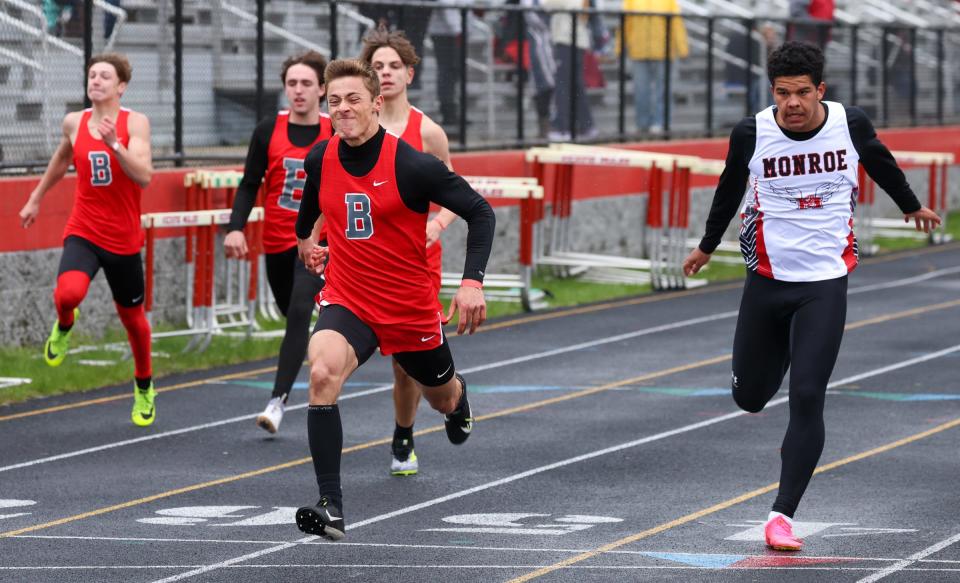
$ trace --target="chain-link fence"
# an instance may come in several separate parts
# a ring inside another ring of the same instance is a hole
[[[729,13],[717,10],[718,1],[684,2],[684,14],[669,17],[602,10],[550,13],[515,5],[451,2],[244,0],[0,0],[0,168],[10,172],[43,166],[58,142],[63,115],[84,105],[83,64],[87,55],[109,49],[126,53],[135,68],[123,105],[146,113],[152,122],[155,158],[160,163],[242,159],[256,121],[285,105],[279,74],[281,61],[290,54],[313,48],[330,58],[357,56],[362,35],[378,23],[406,31],[422,59],[409,91],[410,101],[446,128],[453,150],[522,146],[550,139],[621,140],[722,135],[741,118],[771,103],[764,65],[768,51],[787,38],[805,33],[826,45],[828,98],[863,107],[879,126],[932,125],[960,122],[960,79],[955,64],[960,56],[960,13],[927,27],[884,17],[881,23],[839,21],[821,25],[756,16],[738,3],[723,3]],[[632,26],[642,26],[654,46],[647,57],[630,47]],[[599,2],[600,7],[618,6],[620,2]],[[619,50],[625,36],[628,50]]]

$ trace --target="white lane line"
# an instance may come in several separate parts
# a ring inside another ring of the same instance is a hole
[[[460,373],[465,374],[504,367],[612,343],[680,328],[698,325],[735,316],[738,312],[732,311],[713,315],[689,319],[586,342],[480,365],[459,370]],[[217,421],[106,444],[0,467],[0,473],[90,454],[122,447],[230,424],[254,419],[260,414],[248,414]],[[339,402],[388,391],[392,389],[392,383],[372,388],[341,395]],[[309,403],[303,403],[285,408],[289,411],[307,408]]]
[[[712,322],[738,316],[737,309],[710,315],[670,323],[536,353],[462,369],[459,373],[466,374],[509,366],[632,339],[644,336]],[[116,442],[0,467],[0,473],[94,453],[131,445],[254,419],[259,415],[250,414],[217,421]],[[847,295],[910,285],[919,282],[960,272],[960,267],[937,270],[921,275],[883,283],[850,289]],[[392,383],[343,395],[338,399],[342,401],[385,392],[392,389]],[[287,407],[286,412],[308,408],[308,402]]]
[[[848,291],[848,294],[862,293],[879,290],[894,288],[921,282],[940,277],[960,273],[960,266],[947,268],[932,271],[921,275],[881,283],[859,286]]]
[[[421,550],[484,551],[548,554],[578,554],[595,549],[585,549],[538,547],[507,547],[460,545],[416,544],[390,543],[339,542],[327,549],[355,547]],[[99,542],[144,542],[182,544],[195,544],[208,543],[232,545],[263,544],[284,544],[288,541],[275,540],[179,538],[145,537],[106,537],[67,535],[18,535],[10,538],[23,539],[72,540]],[[805,555],[801,558],[824,561],[898,562],[905,559],[891,557],[876,557],[829,555]],[[647,556],[667,554],[677,552],[673,550],[646,550],[642,551],[619,549],[614,549],[603,553],[613,555],[617,554]],[[916,559],[917,563],[946,564],[960,564],[960,560],[950,559]],[[726,553],[749,559],[769,558],[769,555],[755,555],[736,553]],[[313,541],[300,544],[306,546],[313,545],[318,546],[331,544],[324,541]],[[686,556],[715,556],[717,553],[680,553]]]
[[[922,550],[890,566],[867,577],[861,579],[856,583],[873,583],[895,573],[906,570],[913,570],[908,567],[915,562],[950,546],[960,540],[960,533],[959,533]]]
[[[746,415],[746,411],[739,410],[721,416],[691,424],[628,442],[558,461],[473,487],[350,524],[350,533],[364,526],[393,518],[517,481],[552,470],[681,434],[693,431]],[[319,537],[311,536],[292,542],[282,544],[170,577],[155,581],[152,583],[172,583],[224,567],[290,548],[300,543],[316,541]],[[931,360],[947,354],[960,351],[960,343],[949,348],[828,383],[827,389],[831,388]],[[790,397],[782,397],[766,403],[765,411],[788,402]]]
[[[540,564],[499,565],[495,564],[421,564],[319,563],[297,564],[274,564],[229,565],[223,568],[238,570],[255,570],[264,569],[279,570],[302,569],[314,570],[325,569],[353,569],[440,570],[535,570],[548,566]],[[824,571],[853,572],[868,571],[871,567],[829,566],[825,565],[744,567],[733,566],[725,567],[718,567],[683,565],[569,565],[557,569],[572,571],[707,571]],[[78,565],[76,566],[42,566],[0,567],[0,571],[60,571],[83,570],[165,570],[189,568],[195,565]],[[960,568],[930,568],[916,567],[902,570],[909,572],[929,572],[952,573],[960,572]]]

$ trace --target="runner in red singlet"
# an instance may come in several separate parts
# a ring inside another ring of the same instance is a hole
[[[243,230],[262,184],[265,191],[263,243],[268,281],[280,311],[286,318],[286,331],[280,348],[273,392],[264,410],[256,419],[256,424],[272,434],[278,431],[289,395],[306,354],[310,320],[315,305],[314,298],[323,286],[323,278],[309,272],[298,258],[295,224],[305,181],[303,162],[312,147],[333,135],[329,116],[321,113],[320,106],[324,95],[323,74],[327,60],[314,50],[287,58],[282,66],[280,75],[290,108],[260,122],[254,131],[249,147],[242,181],[238,188],[224,245],[228,257],[244,258],[249,250]]]
[[[443,318],[426,255],[426,222],[431,202],[449,209],[465,219],[468,229],[463,283],[453,299],[446,320],[459,310],[458,333],[473,333],[486,317],[481,283],[493,240],[495,218],[489,204],[434,156],[418,152],[379,125],[378,117],[383,101],[376,72],[361,60],[337,60],[329,64],[325,74],[329,107],[337,136],[316,146],[305,161],[307,180],[296,227],[301,258],[312,268],[317,269],[318,244],[311,231],[322,211],[328,229],[329,261],[324,272],[327,280],[320,299],[321,312],[308,349],[310,364],[310,407],[308,411],[308,437],[321,500],[297,510],[296,519],[299,529],[337,541],[345,535],[340,477],[343,434],[337,401],[345,381],[379,347],[383,355],[393,355],[433,408],[444,414],[448,439],[456,444],[465,442],[473,427],[473,417],[467,397],[467,385],[457,372],[441,324]]]
[[[407,89],[413,79],[414,67],[419,61],[415,49],[401,31],[390,32],[381,27],[365,36],[360,59],[370,64],[377,73],[384,101],[380,116],[380,125],[403,140],[417,150],[434,155],[452,170],[447,136],[442,128],[420,110],[412,106],[408,100]],[[393,363],[394,379],[393,395],[395,408],[395,427],[391,449],[391,474],[399,477],[418,474],[418,459],[414,449],[413,428],[421,394],[415,382],[394,359]],[[442,208],[427,224],[427,257],[437,294],[441,285],[442,255],[440,235],[456,218],[455,213]]]
[[[151,330],[143,309],[144,275],[140,252],[144,242],[140,211],[141,190],[149,184],[153,170],[150,140],[150,125],[146,115],[121,108],[120,101],[131,78],[132,68],[126,57],[116,53],[105,53],[92,57],[87,68],[87,93],[93,108],[67,114],[62,123],[63,136],[43,176],[20,213],[24,229],[35,223],[43,197],[65,175],[72,162],[78,175],[74,205],[63,234],[64,248],[59,267],[54,299],[58,316],[44,348],[44,358],[49,366],[59,366],[67,355],[70,337],[79,313],[78,307],[86,295],[91,281],[100,269],[104,270],[121,322],[126,330],[134,358],[134,402],[131,418],[138,426],[150,426],[155,418],[155,392],[152,381]]]

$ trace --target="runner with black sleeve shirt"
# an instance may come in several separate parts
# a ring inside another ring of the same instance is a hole
[[[340,464],[343,436],[337,401],[345,380],[379,348],[384,355],[393,355],[405,372],[415,380],[432,408],[444,414],[447,436],[454,444],[467,440],[474,424],[465,381],[457,372],[441,324],[459,310],[458,333],[473,333],[486,317],[482,283],[493,240],[495,217],[488,203],[437,158],[417,151],[379,126],[378,115],[383,103],[376,71],[360,60],[337,60],[329,64],[325,75],[329,108],[338,135],[316,146],[305,161],[307,180],[297,222],[300,255],[308,266],[325,273],[326,285],[320,296],[321,312],[307,351],[311,367],[308,437],[320,494],[318,504],[298,509],[296,523],[302,531],[339,541],[345,534],[340,477]],[[467,249],[462,283],[444,319],[436,293],[426,255],[426,222],[431,202],[455,212],[468,223]],[[329,247],[329,261],[323,269],[324,250],[320,249],[310,230],[323,212]]]
[[[308,271],[298,257],[294,227],[305,181],[303,161],[313,146],[333,135],[330,119],[319,110],[324,93],[323,75],[327,60],[317,52],[309,51],[289,58],[282,65],[281,78],[290,108],[258,124],[251,138],[242,180],[237,190],[224,247],[227,257],[241,258],[247,256],[248,249],[243,230],[262,184],[265,190],[263,243],[268,281],[280,311],[286,318],[286,329],[279,353],[274,388],[266,407],[256,420],[256,424],[272,434],[278,430],[290,392],[303,363],[309,337],[309,325],[314,306],[314,298],[324,284],[323,278]]]
[[[869,120],[860,109],[822,100],[827,86],[823,83],[824,53],[812,45],[788,41],[770,55],[767,70],[776,104],[740,122],[732,132],[727,159],[706,224],[706,235],[682,265],[687,276],[696,273],[708,262],[749,186],[741,216],[740,247],[748,268],[734,340],[732,367],[732,393],[736,404],[748,412],[759,412],[777,392],[789,367],[791,371],[789,391],[789,423],[782,445],[779,490],[765,525],[766,544],[775,550],[801,550],[803,542],[792,533],[792,519],[825,446],[823,410],[827,385],[838,355],[845,323],[848,273],[856,268],[859,258],[852,218],[858,194],[858,163],[894,199],[907,221],[914,220],[917,229],[927,232],[941,223],[938,215],[920,204],[888,149],[879,141]]]

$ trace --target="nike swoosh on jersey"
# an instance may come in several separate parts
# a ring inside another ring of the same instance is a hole
[[[426,342],[430,340],[435,337],[436,337],[436,334],[426,337],[421,337],[420,341],[422,342]]]
[[[387,180],[383,180],[385,181],[374,181],[373,184],[374,187],[377,187],[386,183],[390,181]]]

